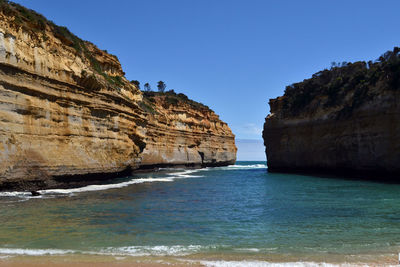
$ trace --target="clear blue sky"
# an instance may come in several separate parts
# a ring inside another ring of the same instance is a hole
[[[236,138],[235,143],[238,149],[237,152],[237,160],[240,161],[266,161],[266,159],[265,148],[262,140],[260,139],[237,139]]]
[[[149,82],[154,89],[158,80],[166,81],[167,88],[187,94],[190,98],[208,105],[228,123],[238,138],[260,139],[263,122],[269,111],[268,99],[282,95],[286,85],[308,78],[314,73],[329,66],[332,61],[351,61],[376,59],[386,51],[400,45],[400,1],[396,0],[311,0],[303,1],[274,0],[137,0],[115,1],[75,0],[61,1],[39,0],[15,0],[20,4],[33,9],[60,25],[66,26],[75,34],[118,56],[128,79],[136,79],[142,83]]]

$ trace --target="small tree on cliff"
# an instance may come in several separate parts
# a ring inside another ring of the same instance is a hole
[[[140,82],[136,80],[132,80],[131,83],[135,85],[139,90],[140,88]]]
[[[144,86],[145,91],[150,92],[151,91],[151,87],[149,83],[145,83]]]
[[[157,85],[158,91],[162,93],[164,92],[166,88],[166,84],[162,81],[159,81]]]

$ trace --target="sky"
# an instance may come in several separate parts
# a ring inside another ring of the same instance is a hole
[[[311,77],[313,73],[330,67],[331,62],[373,60],[400,43],[400,21],[398,17],[400,1],[396,0],[308,0],[304,1],[292,0],[115,0],[74,0],[62,1],[40,0],[15,0],[17,2],[42,14],[59,25],[65,26],[82,39],[88,40],[118,57],[129,80],[139,80],[142,85],[148,81],[155,90],[157,81],[162,80],[167,84],[167,90],[173,89],[209,106],[229,125],[238,139],[261,139],[262,126],[269,111],[268,100],[283,95],[285,86]]]
[[[265,148],[262,140],[258,139],[237,139],[236,138],[235,143],[237,147],[237,160],[240,161],[266,161],[266,157]]]

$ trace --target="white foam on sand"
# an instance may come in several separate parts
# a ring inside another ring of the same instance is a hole
[[[147,256],[171,256],[180,257],[198,253],[203,251],[217,248],[217,246],[207,246],[193,245],[183,246],[179,245],[171,246],[161,246],[142,246],[112,247],[101,249],[97,251],[80,251],[65,249],[34,249],[12,248],[0,248],[0,260],[15,256],[53,256],[71,254],[101,255],[117,257],[117,260],[125,259],[126,256],[140,257]],[[344,267],[357,266],[359,267],[370,266],[366,263],[344,263],[336,264],[321,262],[272,262],[256,260],[231,261],[221,260],[216,260],[212,261],[208,260],[190,260],[181,258],[180,261],[199,264],[209,267],[292,267]],[[387,265],[383,264],[382,266],[399,266],[397,265]]]
[[[52,255],[61,255],[75,253],[76,251],[71,250],[51,249],[32,249],[12,248],[0,248],[0,254],[6,255],[8,256],[3,256],[1,257],[6,257],[12,255],[24,255],[33,256]]]
[[[260,249],[258,248],[237,248],[233,250],[236,250],[234,251],[249,252],[260,252]]]
[[[75,254],[75,253],[91,255],[103,255],[124,257],[125,256],[183,256],[188,255],[199,252],[205,249],[209,249],[214,246],[187,245],[189,246],[178,245],[170,246],[158,245],[160,246],[137,246],[115,247],[101,248],[103,249],[95,250],[81,251],[65,249],[36,249],[14,248],[0,248],[0,257],[4,258],[6,257],[22,255],[31,256],[56,255]]]
[[[7,255],[5,256],[0,256],[0,260],[3,259],[11,258],[13,256]]]
[[[208,267],[337,267],[364,266],[369,266],[366,264],[351,264],[349,263],[335,264],[320,262],[287,262],[277,263],[262,261],[199,261],[199,263]]]
[[[183,256],[199,252],[204,249],[209,248],[203,246],[197,245],[193,245],[183,246],[179,245],[171,246],[165,246],[161,245],[159,246],[132,246],[113,248],[107,248],[103,249],[99,252],[95,252],[92,254],[98,254],[118,256]]]

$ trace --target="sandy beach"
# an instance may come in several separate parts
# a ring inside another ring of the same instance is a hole
[[[213,267],[240,267],[244,266],[265,267],[269,266],[274,267],[287,267],[291,266],[312,267],[322,266],[327,267],[341,266],[346,267],[354,266],[358,267],[363,266],[398,266],[396,260],[391,256],[387,256],[377,257],[374,261],[373,256],[364,262],[360,261],[341,261],[339,257],[335,260],[327,262],[319,261],[297,261],[288,256],[287,261],[283,260],[274,261],[243,257],[239,258],[225,255],[222,257],[215,256],[202,258],[190,256],[188,257],[146,257],[116,256],[88,255],[70,255],[62,256],[0,256],[0,266],[5,266],[18,267],[22,266],[31,267],[42,267],[46,266],[65,267],[73,266],[86,267],[93,266],[106,267],[121,267],[130,266],[153,267],[159,266],[188,267],[186,266],[196,267],[200,266]]]
[[[157,259],[145,257],[132,257],[110,256],[101,256],[76,255],[72,256],[23,256],[11,257],[5,256],[0,259],[0,266],[8,266],[17,267],[21,266],[34,267],[54,266],[58,267],[79,266],[84,267],[95,266],[104,267],[108,266],[113,267],[138,266],[148,267],[163,266],[173,266],[177,267],[192,266],[196,267],[199,266],[205,266],[199,263],[188,261],[181,261],[174,259]]]

